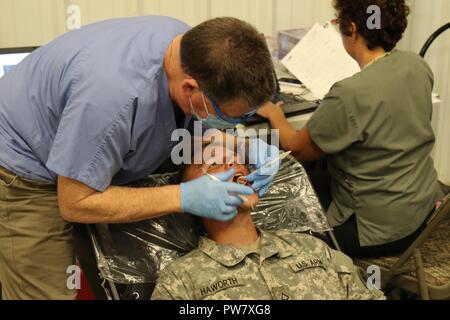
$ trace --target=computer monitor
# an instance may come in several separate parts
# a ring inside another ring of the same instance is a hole
[[[27,47],[25,48],[16,48],[0,49],[0,78],[10,71],[14,66],[18,64],[28,55],[34,50],[38,48],[34,47]]]

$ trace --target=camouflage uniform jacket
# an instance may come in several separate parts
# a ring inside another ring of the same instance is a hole
[[[152,297],[155,300],[301,300],[329,299],[334,300],[357,299],[363,300],[370,299],[384,299],[383,293],[377,290],[369,290],[362,281],[359,275],[358,270],[350,258],[339,252],[332,250],[322,241],[309,235],[284,231],[269,233],[260,230],[261,240],[261,253],[246,252],[232,246],[220,245],[206,238],[201,239],[198,249],[175,261],[162,271]]]

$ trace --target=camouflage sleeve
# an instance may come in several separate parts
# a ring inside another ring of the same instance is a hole
[[[193,296],[186,286],[183,280],[174,273],[167,268],[162,271],[160,277],[158,278],[156,286],[151,298],[151,300],[193,300]]]
[[[343,288],[346,292],[347,300],[385,300],[386,298],[383,292],[377,289],[369,289],[366,283],[361,275],[360,271],[358,268],[349,257],[342,253],[337,251],[331,250],[331,256]]]

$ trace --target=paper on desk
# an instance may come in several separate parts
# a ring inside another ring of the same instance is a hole
[[[436,93],[433,93],[432,96],[432,103],[434,104],[438,104],[442,102],[440,98],[440,95]]]
[[[282,61],[283,65],[312,91],[314,95],[321,99],[326,95],[334,84],[339,81],[352,76],[360,71],[359,65],[347,53],[344,48],[339,34],[335,29],[325,28],[319,24],[315,24],[311,30],[307,34]]]

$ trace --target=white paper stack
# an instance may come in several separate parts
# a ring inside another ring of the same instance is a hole
[[[341,38],[338,32],[333,28],[326,28],[319,24],[315,24],[308,33],[281,62],[290,72],[307,86],[317,98],[322,99],[336,82],[352,76],[360,71],[359,66],[355,60],[350,57],[343,46]]]

